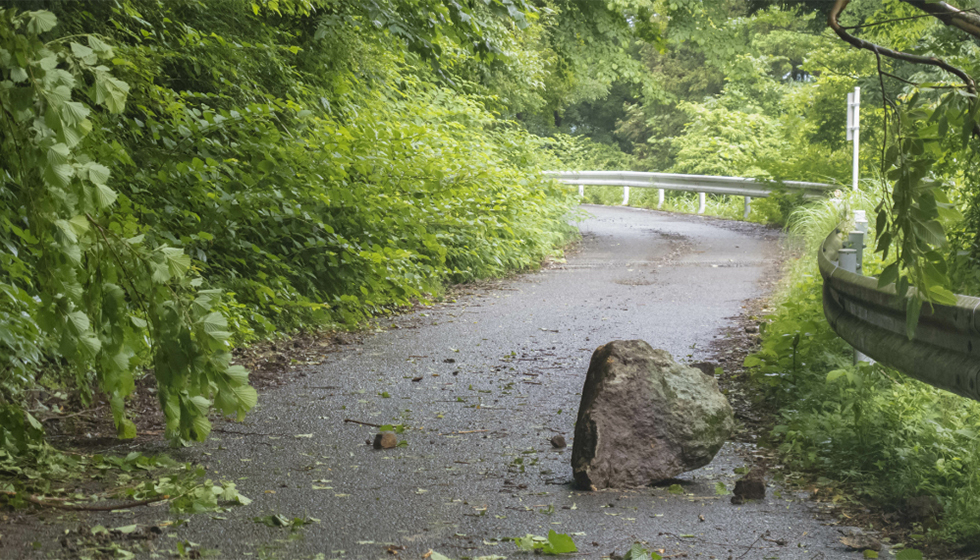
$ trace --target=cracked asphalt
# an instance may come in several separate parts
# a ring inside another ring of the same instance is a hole
[[[556,531],[573,535],[581,558],[599,558],[626,551],[635,540],[667,557],[733,559],[811,559],[862,558],[839,543],[840,528],[794,491],[771,484],[766,500],[736,506],[718,492],[720,484],[730,491],[753,447],[729,442],[711,464],[659,486],[619,491],[582,492],[571,486],[570,457],[575,418],[589,358],[596,347],[611,340],[639,338],[668,351],[679,361],[696,362],[710,357],[708,346],[740,312],[745,300],[764,296],[760,282],[779,251],[779,235],[758,226],[637,209],[585,206],[591,217],[580,224],[584,239],[566,261],[529,274],[464,290],[454,301],[393,318],[387,328],[333,354],[288,385],[262,393],[259,405],[243,423],[218,422],[208,443],[175,453],[178,457],[206,464],[211,477],[233,481],[254,503],[215,515],[196,515],[157,542],[161,557],[179,541],[191,541],[223,558],[393,558],[420,558],[431,549],[452,558],[529,557],[506,538]],[[90,520],[111,526],[157,522],[168,517],[163,508],[137,508],[128,513],[93,515]],[[400,447],[377,451],[367,444],[378,430],[359,423],[404,425]],[[252,518],[272,514],[319,519],[294,532],[253,522]],[[548,440],[559,433],[569,440],[567,449],[554,449]]]

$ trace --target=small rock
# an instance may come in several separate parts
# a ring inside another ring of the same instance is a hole
[[[741,504],[748,500],[761,500],[765,498],[766,489],[765,478],[767,471],[767,465],[762,460],[754,465],[746,475],[736,482],[731,501],[734,504]]]
[[[558,449],[565,448],[567,444],[565,438],[561,435],[556,435],[551,438],[550,442],[553,447]]]
[[[745,502],[745,500],[762,500],[765,496],[765,482],[761,479],[745,477],[736,482],[731,501],[734,504],[740,504]]]
[[[745,333],[758,333],[760,328],[756,325],[749,325],[744,328]]]
[[[397,443],[397,437],[392,432],[385,432],[383,433],[376,434],[373,445],[375,449],[388,449],[396,447]]]
[[[882,547],[881,542],[876,538],[869,535],[861,534],[856,534],[841,538],[840,542],[849,548],[858,551],[869,550],[880,551]]]

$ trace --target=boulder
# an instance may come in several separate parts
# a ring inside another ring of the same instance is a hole
[[[611,342],[596,349],[592,356],[583,391],[574,434],[572,465],[576,484],[583,489],[619,488],[639,487],[662,481],[709,463],[730,435],[734,425],[733,412],[726,398],[719,390],[716,380],[697,369],[676,363],[668,352],[654,349],[643,340]]]

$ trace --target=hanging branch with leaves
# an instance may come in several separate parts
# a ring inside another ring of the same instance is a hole
[[[125,399],[134,389],[134,371],[143,355],[150,354],[166,423],[166,435],[174,442],[204,440],[210,431],[208,415],[212,407],[241,419],[258,401],[244,368],[230,365],[227,319],[216,310],[221,292],[200,289],[201,282],[184,250],[164,245],[148,246],[133,215],[114,211],[120,197],[110,185],[110,169],[97,161],[97,141],[90,134],[124,111],[130,86],[113,76],[106,63],[117,58],[112,48],[95,34],[44,42],[41,37],[57,25],[57,18],[48,11],[23,12],[0,10],[0,158],[6,171],[0,178],[8,207],[19,209],[19,221],[3,220],[5,252],[0,280],[6,291],[26,295],[39,332],[56,342],[60,354],[81,379],[93,373],[109,402],[119,437],[134,438],[137,429],[126,413]],[[17,403],[0,402],[0,412],[12,418],[21,413],[26,421],[5,421],[0,429],[0,446],[21,450],[27,440],[40,434],[40,424],[25,412],[16,411]],[[18,275],[19,267],[33,272]]]
[[[885,178],[892,183],[890,200],[886,199],[879,205],[877,218],[878,250],[886,260],[892,248],[896,249],[896,260],[879,275],[879,286],[895,284],[900,298],[909,295],[907,307],[907,334],[912,339],[923,302],[954,304],[957,296],[951,291],[946,259],[943,250],[947,243],[947,233],[943,224],[961,220],[961,216],[947,197],[942,184],[935,180],[931,167],[943,156],[943,145],[949,131],[960,131],[955,136],[963,148],[970,148],[971,139],[980,134],[980,118],[976,82],[969,73],[938,57],[918,55],[890,49],[855,36],[838,21],[850,0],[836,0],[828,18],[829,25],[840,38],[857,48],[871,51],[877,56],[886,114],[891,105],[896,122],[895,141],[884,150],[883,169]],[[885,96],[883,78],[893,76],[881,68],[881,57],[918,65],[930,66],[955,77],[961,82],[935,100],[921,96],[918,84],[902,80],[914,88],[901,107]],[[980,37],[980,20],[975,14],[959,10],[945,3],[930,3],[906,0],[909,4],[921,9],[945,24],[961,30],[975,37]]]

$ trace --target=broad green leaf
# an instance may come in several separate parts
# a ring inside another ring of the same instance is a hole
[[[37,35],[53,29],[58,23],[56,16],[51,12],[44,10],[27,12],[28,21],[27,26],[28,32]]]
[[[190,269],[191,263],[190,257],[184,253],[182,249],[170,247],[161,247],[159,250],[164,256],[170,275],[177,278],[181,278]]]
[[[242,386],[233,387],[233,390],[246,411],[252,409],[257,404],[258,398],[256,390],[252,387],[248,385],[240,385]]]
[[[113,113],[121,113],[124,109],[127,96],[130,88],[128,84],[112,76],[107,72],[97,72],[95,89],[96,91],[96,103],[103,104]]]
[[[211,402],[203,396],[198,395],[190,398],[189,400],[194,404],[200,414],[206,416],[210,410]]]
[[[104,185],[108,180],[110,176],[110,172],[109,168],[103,165],[93,162],[86,165],[88,172],[88,179],[93,183],[100,185]],[[113,201],[115,198],[115,193],[113,193]]]
[[[111,57],[113,53],[112,48],[107,44],[94,35],[89,34],[87,38],[90,48],[100,56],[106,58]]]
[[[71,42],[70,45],[72,52],[76,57],[82,60],[85,64],[92,65],[96,64],[98,61],[98,56],[94,53],[93,49],[75,42]]]
[[[67,314],[66,316],[68,323],[72,326],[75,333],[78,334],[84,333],[90,329],[90,321],[87,315],[81,311],[74,311]]]
[[[908,548],[900,551],[895,554],[895,560],[923,560],[923,554],[917,549]]]
[[[205,441],[211,432],[211,424],[205,415],[195,416],[192,422],[195,433],[191,434],[195,441]]]
[[[117,199],[118,196],[116,192],[103,184],[96,184],[95,186],[96,198],[100,209],[104,209],[113,205]]]
[[[25,69],[19,67],[15,67],[11,69],[10,76],[12,82],[17,83],[23,82],[27,80],[29,76]]]
[[[545,552],[551,554],[560,554],[577,552],[577,548],[572,538],[566,534],[560,534],[551,529],[548,534],[548,540],[549,546],[544,549]]]
[[[248,379],[249,373],[247,369],[240,365],[229,366],[225,371],[225,374],[229,377],[234,385],[243,385],[248,383]]]
[[[68,220],[56,220],[53,225],[55,226],[56,232],[63,238],[62,243],[73,244],[78,241],[75,229]]]
[[[212,312],[206,316],[201,320],[204,330],[210,334],[217,331],[223,331],[227,329],[228,325],[227,319],[220,313],[216,312]]]

